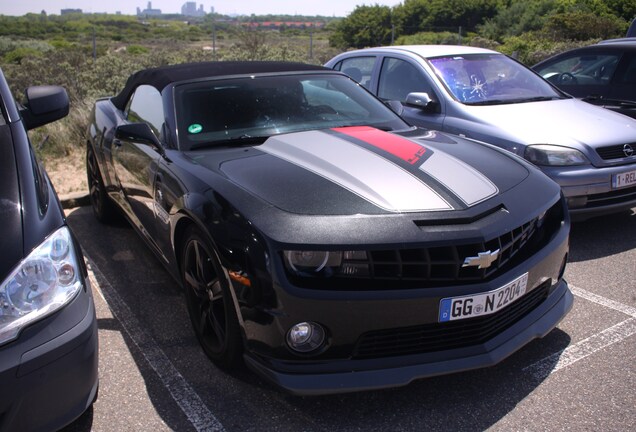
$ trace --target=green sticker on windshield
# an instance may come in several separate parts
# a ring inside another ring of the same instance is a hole
[[[192,134],[197,134],[201,132],[203,128],[202,125],[198,124],[193,124],[188,127],[188,132]]]

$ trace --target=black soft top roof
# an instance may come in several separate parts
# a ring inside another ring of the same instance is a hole
[[[298,71],[329,70],[321,66],[300,63],[284,62],[265,62],[234,61],[230,62],[208,62],[181,64],[141,70],[131,75],[122,91],[110,100],[118,109],[123,110],[127,101],[138,86],[143,84],[153,86],[161,92],[167,85],[174,82],[219,76]]]

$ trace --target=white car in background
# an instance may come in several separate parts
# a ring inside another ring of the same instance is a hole
[[[502,147],[534,163],[561,186],[573,218],[582,219],[636,207],[636,120],[578,100],[559,90],[524,65],[503,54],[490,50],[464,46],[423,45],[372,48],[346,52],[331,59],[326,66],[343,72],[385,101],[400,101],[399,112],[409,123],[420,127],[444,131]]]

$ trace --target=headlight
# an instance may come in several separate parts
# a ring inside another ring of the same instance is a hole
[[[525,151],[525,158],[529,161],[540,166],[567,166],[586,165],[590,163],[584,154],[575,149],[559,146],[545,144],[547,145],[536,145],[528,146]]]
[[[0,345],[16,338],[23,328],[61,308],[72,300],[82,287],[81,272],[68,228],[62,227],[41,244],[26,258],[15,269],[0,285]]]
[[[369,272],[369,265],[366,251],[293,251],[289,250],[283,252],[284,260],[287,269],[298,275],[307,276],[320,276],[325,277],[337,275],[348,276],[368,276]]]

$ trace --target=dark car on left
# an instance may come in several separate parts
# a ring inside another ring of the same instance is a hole
[[[96,314],[87,271],[80,248],[68,226],[59,200],[49,178],[31,146],[27,131],[66,116],[69,110],[69,100],[65,89],[55,86],[36,86],[27,88],[25,105],[17,104],[3,75],[0,70],[0,210],[1,214],[0,241],[2,256],[0,260],[0,431],[52,431],[65,427],[85,412],[96,399],[98,388],[98,348]]]

